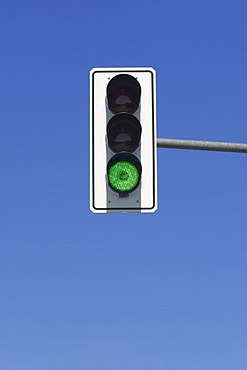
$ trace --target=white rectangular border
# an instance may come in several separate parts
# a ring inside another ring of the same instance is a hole
[[[111,78],[120,73],[128,73],[138,78],[142,88],[141,103],[141,116],[140,118],[142,127],[141,150],[141,161],[143,169],[142,173],[141,198],[142,199],[141,208],[138,212],[147,213],[151,213],[157,211],[157,144],[156,121],[156,71],[152,68],[138,67],[120,68],[93,68],[90,72],[90,208],[93,213],[107,213],[106,187],[105,183],[106,179],[106,168],[102,165],[102,161],[106,165],[106,145],[105,141],[106,127],[106,112],[105,108],[106,88],[109,81],[108,77]],[[119,209],[119,212],[128,212],[128,210]],[[149,120],[153,122],[152,128]]]

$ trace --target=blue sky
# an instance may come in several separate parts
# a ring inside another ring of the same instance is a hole
[[[158,149],[158,211],[154,214],[95,215],[89,211],[89,70],[94,67],[154,67],[157,73],[158,137],[241,142],[247,142],[247,47],[247,2],[242,0],[188,1],[177,0],[149,2],[138,1],[72,2],[59,1],[28,2],[6,1],[0,11],[0,123],[1,209],[0,222],[0,369],[6,370],[247,370],[247,303],[246,292],[247,270],[247,236],[246,155],[167,149]]]

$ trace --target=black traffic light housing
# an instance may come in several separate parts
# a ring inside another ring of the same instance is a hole
[[[123,206],[130,201],[137,211],[141,204],[141,176],[142,170],[140,154],[140,148],[142,127],[140,121],[140,109],[141,87],[136,77],[125,73],[123,74],[118,74],[109,80],[106,91],[106,111],[107,125],[106,130],[107,138],[106,142],[107,160],[107,199],[108,205],[112,207],[112,210],[120,205]],[[131,195],[131,200],[125,199]]]

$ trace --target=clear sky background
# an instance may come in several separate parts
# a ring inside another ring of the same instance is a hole
[[[236,154],[167,149],[158,149],[158,211],[154,214],[130,214],[96,215],[89,211],[89,70],[94,67],[153,67],[157,70],[158,137],[241,142],[247,142],[247,6],[246,0],[170,0],[147,2],[141,1],[4,1],[0,11],[0,205],[0,370],[247,370],[247,221],[247,158],[245,154]]]

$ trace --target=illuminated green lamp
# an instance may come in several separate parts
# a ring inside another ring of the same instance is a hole
[[[125,153],[117,154],[111,158],[108,164],[107,169],[108,184],[114,191],[120,194],[126,195],[134,191],[138,186],[140,182],[141,174],[141,166],[140,162],[137,157],[131,154]]]

